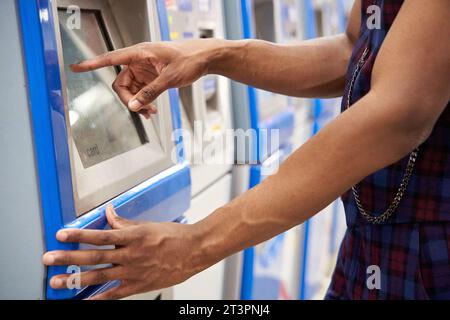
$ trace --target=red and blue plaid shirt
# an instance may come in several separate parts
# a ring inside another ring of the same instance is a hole
[[[348,228],[342,244],[335,272],[327,295],[327,299],[450,299],[450,102],[437,122],[430,137],[420,148],[420,153],[411,181],[398,209],[388,222],[380,226],[370,224],[360,215],[351,190],[342,196]],[[350,83],[354,71],[366,47],[369,51],[365,64],[355,82],[351,99],[351,105],[355,103],[370,91],[373,66],[383,42],[403,4],[404,0],[362,0],[362,20],[360,36],[355,46],[347,76],[347,83]],[[358,186],[361,200],[365,210],[375,216],[383,213],[391,204],[400,186],[410,156],[364,179]],[[367,18],[371,15],[366,11],[371,4],[381,7],[381,29],[368,29]],[[368,271],[369,266],[378,266],[381,272],[381,289],[370,290],[366,284],[369,275]],[[343,111],[347,107],[344,98]],[[349,92],[349,84],[344,95]]]

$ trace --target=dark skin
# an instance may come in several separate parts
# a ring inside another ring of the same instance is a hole
[[[82,273],[81,280],[83,286],[104,283],[111,280],[122,280],[121,286],[99,295],[94,299],[118,299],[134,294],[165,288],[179,283],[230,255],[248,247],[258,244],[307,220],[367,176],[401,159],[425,141],[450,99],[450,2],[446,0],[429,1],[425,7],[421,0],[406,0],[379,53],[373,70],[371,91],[293,154],[273,176],[195,225],[182,225],[171,223],[135,223],[116,216],[112,207],[107,209],[107,217],[112,229],[108,231],[90,230],[66,230],[58,232],[57,237],[59,241],[88,243],[96,245],[117,245],[115,250],[66,251],[48,252],[43,259],[46,265],[92,265],[112,263],[114,267]],[[304,97],[332,97],[342,95],[346,70],[360,23],[360,1],[356,1],[346,35],[305,42],[295,46],[283,46],[260,41],[196,40],[178,44],[168,43],[148,43],[128,48],[73,66],[73,72],[84,72],[111,65],[126,66],[113,87],[121,99],[132,111],[145,112],[149,116],[155,112],[152,102],[163,92],[169,88],[186,86],[206,74],[215,73],[260,88],[288,95]],[[67,275],[59,275],[50,280],[53,288],[66,288]]]

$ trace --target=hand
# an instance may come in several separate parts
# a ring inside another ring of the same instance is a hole
[[[112,206],[108,206],[106,216],[112,230],[62,230],[57,233],[57,239],[62,242],[91,244],[101,246],[115,246],[114,250],[102,250],[58,251],[46,253],[43,257],[43,263],[49,266],[64,265],[92,266],[96,265],[111,264],[110,267],[80,273],[81,286],[99,285],[116,280],[121,280],[121,285],[97,296],[92,299],[119,299],[136,294],[152,291],[173,286],[186,280],[201,270],[193,268],[194,240],[192,226],[173,223],[137,223],[119,217],[115,212]],[[50,280],[51,287],[55,289],[67,289],[69,275],[57,275]]]
[[[153,114],[157,113],[156,107],[152,104],[160,94],[169,89],[184,87],[189,85],[208,73],[209,66],[215,51],[220,49],[223,40],[209,39],[205,40],[193,40],[177,43],[171,42],[143,43],[130,47],[107,53],[101,56],[71,66],[72,72],[84,72],[110,66],[120,65],[124,66],[112,86],[121,100],[131,111],[143,114],[147,119]]]

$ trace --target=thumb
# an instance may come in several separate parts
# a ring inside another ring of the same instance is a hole
[[[165,78],[167,78],[162,74],[153,81],[138,92],[130,101],[128,105],[129,109],[134,112],[138,112],[144,107],[148,106],[153,102],[165,91],[169,88],[168,84]]]
[[[106,216],[108,223],[111,227],[113,229],[120,229],[131,226],[136,225],[136,223],[132,221],[128,220],[117,215],[112,205],[108,205],[106,209]]]

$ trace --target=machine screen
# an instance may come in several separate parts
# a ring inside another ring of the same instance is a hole
[[[119,155],[139,147],[147,143],[148,139],[138,116],[129,112],[112,90],[111,86],[117,75],[117,70],[111,67],[91,72],[76,74],[69,69],[69,65],[104,53],[112,49],[99,11],[81,10],[81,24],[79,29],[68,27],[66,10],[59,9],[58,12],[60,23],[61,36],[67,85],[67,93],[70,125],[73,138],[84,168],[88,168]]]

